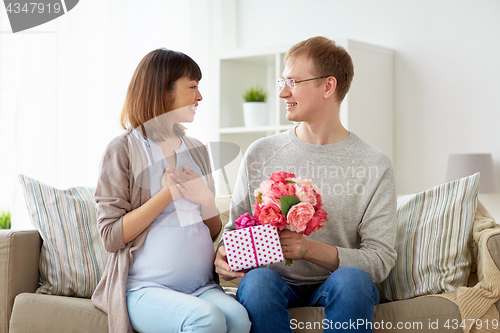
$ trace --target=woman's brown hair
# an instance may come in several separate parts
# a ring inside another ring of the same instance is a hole
[[[174,135],[183,136],[185,127],[179,124],[166,124],[166,117],[159,117],[167,112],[172,111],[171,107],[175,97],[173,93],[177,80],[183,77],[187,77],[191,80],[200,81],[202,77],[201,70],[193,59],[181,52],[160,48],[149,53],[143,58],[137,67],[130,82],[121,115],[121,124],[124,129],[141,127],[142,133],[154,140],[165,139]],[[148,121],[146,129],[144,125]]]

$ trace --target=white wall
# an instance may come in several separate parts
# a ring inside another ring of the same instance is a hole
[[[178,1],[174,0],[136,1],[110,1],[86,0],[79,2],[74,9],[57,19],[25,32],[11,34],[6,11],[1,8],[0,62],[0,209],[13,209],[13,228],[31,228],[21,188],[15,176],[21,173],[58,188],[96,185],[100,158],[107,144],[122,131],[119,124],[119,118],[128,85],[136,66],[147,53],[159,47],[164,47],[184,52],[190,55],[204,68],[208,67],[206,47],[210,40],[208,33],[207,0]],[[195,134],[203,138],[205,129],[198,122],[192,126],[198,129]],[[201,103],[198,113],[201,119],[208,118],[207,111]]]
[[[399,193],[412,193],[421,191],[444,182],[449,153],[492,152],[499,181],[500,174],[500,1],[494,0],[348,0],[289,0],[285,2],[277,0],[239,0],[238,5],[238,47],[246,48],[272,45],[292,44],[315,35],[322,35],[332,38],[348,38],[389,47],[395,50],[395,135],[396,141],[395,162]],[[500,222],[500,194],[479,196],[487,208]]]

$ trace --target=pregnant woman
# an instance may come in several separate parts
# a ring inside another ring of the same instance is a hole
[[[109,333],[141,332],[249,332],[250,324],[247,313],[243,306],[225,293],[214,280],[214,260],[213,241],[221,231],[221,223],[214,201],[215,191],[207,149],[199,141],[184,134],[184,128],[180,123],[193,121],[198,103],[203,99],[197,87],[202,76],[199,66],[187,55],[172,50],[158,49],[147,54],[139,64],[130,83],[121,118],[125,133],[112,140],[103,154],[96,193],[98,228],[105,247],[109,253],[108,260],[103,276],[92,297],[93,305],[108,314]]]

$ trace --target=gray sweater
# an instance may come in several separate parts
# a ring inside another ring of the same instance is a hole
[[[394,248],[396,229],[396,188],[394,171],[390,159],[380,151],[361,140],[358,136],[351,132],[348,138],[338,143],[323,145],[308,144],[297,138],[293,129],[286,132],[257,140],[246,151],[240,168],[231,202],[230,221],[226,226],[224,231],[235,230],[234,221],[242,214],[249,212],[254,213],[255,198],[254,191],[272,173],[280,171],[292,172],[299,176],[310,179],[321,191],[324,204],[323,208],[328,214],[328,221],[324,223],[325,228],[305,237],[338,247],[340,267],[351,266],[360,268],[367,272],[376,284],[383,281],[395,264],[396,252]],[[305,260],[297,260],[289,267],[280,262],[267,266],[279,274],[289,283],[296,285],[320,283],[326,280],[331,273],[326,269]]]

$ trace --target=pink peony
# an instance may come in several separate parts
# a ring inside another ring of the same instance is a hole
[[[290,230],[295,232],[302,233],[306,229],[307,225],[313,216],[314,214],[314,207],[310,204],[305,202],[301,202],[293,206],[292,206],[288,212],[287,217],[288,224],[290,225]]]
[[[289,172],[279,171],[281,172],[277,172],[270,175],[270,180],[274,182],[284,182],[289,178],[294,178],[296,177],[295,174]]]
[[[301,178],[303,177],[299,176],[296,178],[292,180],[298,183],[296,184],[301,186],[304,185],[311,187],[313,186],[312,181],[312,180],[305,178]]]
[[[269,205],[274,207],[276,211],[281,211],[281,201],[273,195],[269,196],[265,195],[262,195],[262,204],[265,205]]]
[[[268,180],[261,182],[260,187],[254,191],[254,194],[256,202],[254,206],[254,217],[258,219],[261,224],[269,224],[278,227],[283,230],[285,224],[289,224],[292,231],[309,234],[314,231],[323,228],[323,223],[326,219],[326,213],[322,209],[323,204],[321,195],[319,189],[313,185],[312,180],[300,176],[296,177],[293,173],[281,171],[270,175]],[[281,197],[288,197],[292,196],[299,199],[300,203],[290,207],[287,217],[283,216],[281,204]],[[247,223],[246,218],[243,223]]]
[[[276,182],[278,183],[274,183],[271,187],[272,192],[276,198],[280,198],[283,196],[295,196],[296,189],[294,184],[286,182]]]
[[[316,194],[312,187],[305,185],[301,185],[303,186],[297,186],[296,196],[298,197],[301,202],[309,203],[314,207],[317,203],[317,199]]]
[[[320,229],[324,229],[324,227],[323,222],[328,220],[326,219],[327,212],[321,209],[315,212],[311,220],[307,225],[303,233],[304,235],[308,236],[313,232],[315,232]]]
[[[236,229],[240,229],[254,226],[261,225],[257,217],[253,216],[250,216],[249,213],[246,213],[242,215],[235,221],[236,227]]]
[[[281,230],[283,230],[286,223],[285,215],[281,214],[281,209],[277,209],[275,205],[261,205],[258,217],[259,221],[263,224],[269,224],[274,227],[278,227]]]
[[[314,191],[316,199],[316,204],[314,206],[315,210],[317,210],[317,211],[321,209],[323,205],[322,200],[322,198],[319,192],[319,190],[316,190]]]
[[[269,195],[269,193],[272,193],[271,187],[274,183],[274,182],[270,180],[265,180],[267,181],[263,181],[260,185],[259,188],[254,191],[254,196],[257,197],[259,193]]]

